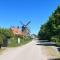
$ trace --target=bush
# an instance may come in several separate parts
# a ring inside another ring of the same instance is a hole
[[[60,47],[60,42],[56,42],[56,45]]]
[[[55,45],[60,47],[60,39],[57,37],[55,36],[51,38],[51,41],[56,43],[57,44]]]
[[[3,44],[3,39],[0,35],[0,44]]]
[[[4,41],[5,37],[4,35],[0,33],[0,49],[3,43],[3,39]]]
[[[23,45],[31,41],[31,38],[27,37],[23,37],[23,39],[21,36],[20,41],[20,43],[18,43],[18,37],[15,36],[15,37],[9,39],[8,42],[8,46],[10,47],[14,47],[18,46]]]
[[[20,45],[23,45],[31,41],[32,40],[31,37],[23,37],[23,39],[21,39],[21,41]]]
[[[17,38],[13,38],[15,37],[11,38],[8,40],[8,46],[11,47],[16,47],[18,45],[17,40]]]
[[[51,37],[51,41],[54,42],[60,41],[59,40],[59,38],[58,38],[54,36],[55,37]]]
[[[0,44],[3,44],[3,40],[5,39],[5,36],[2,34],[0,34]]]

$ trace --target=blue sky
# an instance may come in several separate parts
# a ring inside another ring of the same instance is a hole
[[[20,19],[23,23],[26,23],[31,20],[31,24],[30,22],[29,27],[31,31],[31,33],[33,33],[37,34],[40,28],[40,26],[48,20],[48,18],[57,7],[60,3],[60,0],[0,0],[0,26],[2,27],[9,28],[11,26],[21,26],[20,21],[19,23]]]

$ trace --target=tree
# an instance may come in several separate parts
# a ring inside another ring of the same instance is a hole
[[[0,34],[0,49],[3,43],[3,39],[4,41],[5,37],[3,34]]]
[[[2,45],[5,46],[7,46],[8,43],[8,39],[13,38],[11,37],[15,37],[14,36],[11,30],[9,29],[4,28],[0,28],[0,49]]]
[[[51,41],[54,39],[54,37],[56,41],[57,39],[57,41],[60,40],[60,4],[57,8],[52,14],[49,18],[47,22],[41,26],[40,31],[39,29],[38,35],[39,39],[45,39]],[[51,40],[51,39],[52,39],[52,40]]]

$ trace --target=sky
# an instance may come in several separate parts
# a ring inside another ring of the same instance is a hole
[[[25,25],[28,21],[32,21],[31,22],[28,27],[30,28],[28,29],[30,29],[32,34],[37,34],[40,29],[41,25],[45,23],[46,21],[47,23],[48,17],[53,13],[51,12],[55,12],[54,11],[60,3],[60,0],[0,0],[0,27],[9,28],[12,26],[20,26],[21,27],[22,26],[20,22],[21,20]]]

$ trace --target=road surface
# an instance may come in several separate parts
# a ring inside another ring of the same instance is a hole
[[[11,48],[7,48],[1,56],[0,54],[0,60],[47,60],[47,56],[43,53],[42,48],[42,46],[40,46],[36,45],[36,41],[33,40],[33,41],[21,47]]]

